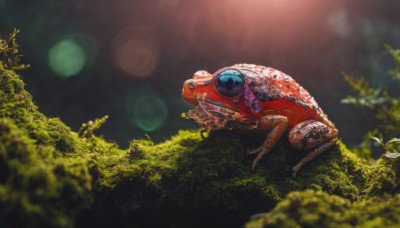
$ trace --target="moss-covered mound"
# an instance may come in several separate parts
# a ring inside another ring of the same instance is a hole
[[[37,107],[32,102],[31,97],[24,89],[24,84],[13,71],[5,70],[0,61],[0,226],[71,226],[78,212],[92,202],[90,191],[92,187],[87,161],[82,157],[71,158],[62,155],[72,153],[81,153],[85,148],[79,148],[76,135],[58,119],[47,118],[37,111]]]
[[[296,190],[315,189],[342,196],[352,200],[357,200],[360,196],[360,191],[366,180],[364,171],[367,167],[344,148],[332,150],[304,169],[300,176],[295,178],[291,177],[291,166],[301,157],[294,151],[284,152],[288,145],[282,143],[273,154],[266,159],[255,172],[250,172],[251,158],[244,157],[247,146],[253,144],[257,146],[260,140],[254,141],[226,132],[219,132],[212,134],[208,139],[202,140],[198,132],[181,131],[165,143],[154,145],[150,140],[137,140],[132,142],[129,153],[118,151],[106,154],[92,154],[93,169],[99,174],[94,187],[98,195],[107,196],[98,198],[98,206],[104,209],[120,210],[122,214],[131,215],[137,212],[143,213],[156,210],[160,213],[174,213],[168,217],[187,213],[184,218],[189,218],[200,211],[204,216],[217,213],[226,213],[237,222],[244,221],[252,214],[271,209],[291,191]]]
[[[352,202],[342,197],[334,195],[330,195],[326,193],[309,190],[302,192],[292,192],[272,210],[268,213],[247,223],[245,228],[260,227],[330,227],[334,228],[339,227],[399,227],[400,221],[399,212],[400,214],[400,195],[398,194],[392,196],[386,195],[379,197],[374,197],[361,201]]]
[[[348,221],[346,216],[336,221],[335,213],[361,210],[363,205],[373,201],[365,200],[375,196],[376,202],[387,202],[378,198],[385,193],[393,195],[398,192],[399,161],[395,159],[387,160],[382,159],[371,166],[347,150],[343,144],[321,155],[302,169],[296,178],[291,177],[291,168],[306,154],[292,149],[285,139],[280,142],[276,149],[261,162],[257,170],[252,173],[250,166],[253,158],[245,156],[247,150],[259,146],[263,140],[262,136],[247,136],[225,131],[213,132],[204,141],[198,131],[181,131],[166,142],[156,145],[149,139],[133,140],[129,148],[124,150],[100,137],[93,136],[93,132],[105,119],[86,123],[80,133],[73,132],[58,119],[45,117],[33,103],[31,97],[24,89],[24,84],[13,71],[5,70],[0,61],[0,226],[44,226],[63,227],[94,225],[103,226],[128,225],[147,226],[152,225],[175,226],[193,226],[220,225],[241,226],[254,214],[271,211],[266,217],[251,224],[265,225],[265,219],[273,225],[279,225],[279,218],[296,213],[300,214],[290,220],[290,224],[351,224],[361,224],[361,220]],[[309,206],[308,196],[310,201],[321,198],[321,207],[326,208],[326,215],[320,213],[319,206]],[[398,196],[388,196],[387,205],[396,205]],[[304,208],[313,218],[304,218],[298,211]],[[376,216],[366,217],[363,221],[375,220],[380,215],[378,210]],[[394,206],[388,206],[387,210],[395,212]],[[297,193],[301,203],[295,202]],[[322,220],[330,215],[335,218]],[[287,196],[289,192],[298,191]]]

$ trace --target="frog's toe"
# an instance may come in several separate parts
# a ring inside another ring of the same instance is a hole
[[[262,151],[262,147],[258,147],[257,149],[249,150],[246,155],[253,155],[258,154]]]
[[[259,159],[256,158],[253,162],[252,164],[251,171],[255,171],[256,168],[258,164],[259,160]]]
[[[292,168],[292,177],[296,177],[297,173],[300,169],[300,168],[296,166]]]

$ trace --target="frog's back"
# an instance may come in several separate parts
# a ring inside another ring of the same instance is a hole
[[[325,115],[323,111],[312,96],[290,76],[278,70],[268,67],[251,64],[238,64],[234,66],[246,74],[246,80],[247,84],[260,102],[271,102],[283,99],[294,103],[303,109],[308,113],[312,112],[321,119],[325,119]]]

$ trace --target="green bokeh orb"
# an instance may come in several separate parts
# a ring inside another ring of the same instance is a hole
[[[151,132],[156,130],[162,127],[165,123],[167,119],[168,114],[168,110],[164,100],[160,97],[148,95],[149,96],[144,96],[137,99],[133,102],[131,117],[131,121],[138,127],[143,130],[147,132]]]
[[[62,77],[69,77],[77,75],[82,70],[85,65],[86,61],[86,54],[83,48],[78,44],[72,40],[66,39],[55,44],[50,50],[48,55],[48,59],[49,65],[53,72]]]

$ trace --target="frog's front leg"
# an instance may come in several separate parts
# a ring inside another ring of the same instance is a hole
[[[289,141],[291,145],[295,148],[299,150],[305,150],[313,148],[301,161],[292,168],[293,176],[296,176],[296,173],[307,163],[323,152],[325,151],[337,143],[337,137],[338,133],[337,129],[332,126],[329,126],[319,121],[315,120],[307,120],[296,125],[290,130],[289,135]]]
[[[258,148],[254,150],[248,152],[249,155],[256,154],[258,155],[254,160],[252,166],[252,170],[254,170],[260,160],[272,150],[279,140],[286,129],[288,125],[288,118],[284,116],[276,115],[266,115],[260,119],[258,124],[257,129],[263,131],[269,131],[267,136],[262,145]]]

